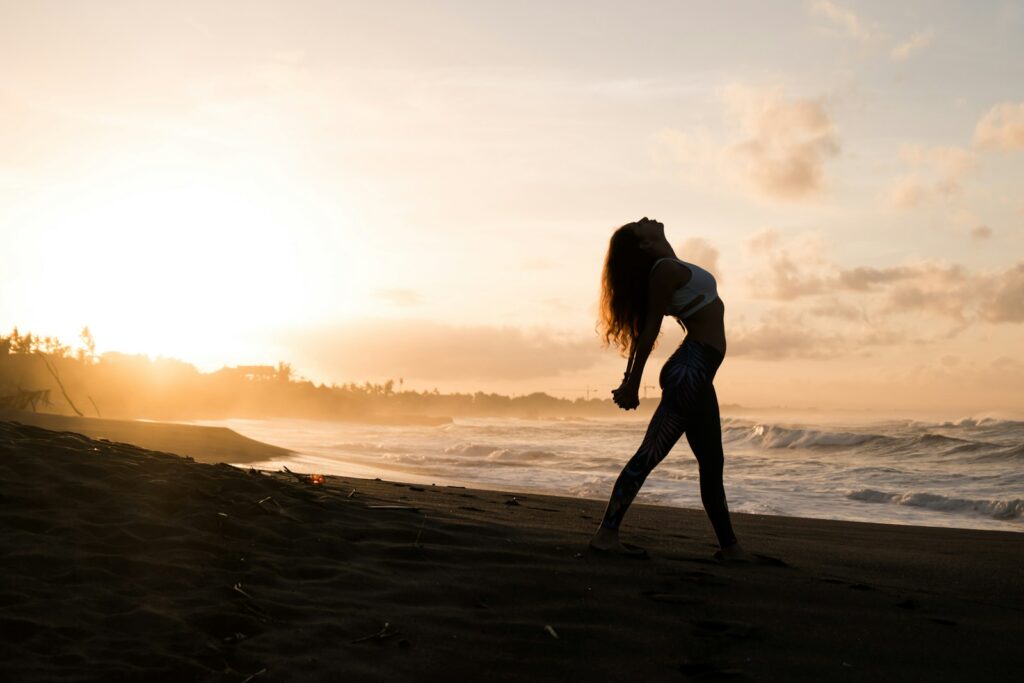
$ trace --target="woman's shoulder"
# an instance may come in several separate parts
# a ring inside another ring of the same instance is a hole
[[[666,257],[657,260],[652,266],[650,274],[651,281],[673,289],[684,285],[693,277],[693,272],[688,266],[688,264],[675,257]],[[658,267],[666,261],[676,264],[675,266],[665,267]]]
[[[653,274],[657,271],[692,272],[691,264],[688,263],[676,257],[664,257],[655,261],[652,265],[650,273]],[[659,267],[663,262],[668,262],[674,264],[674,267]]]

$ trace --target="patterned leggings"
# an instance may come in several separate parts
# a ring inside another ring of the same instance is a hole
[[[716,348],[688,337],[670,357],[661,370],[659,382],[663,392],[661,400],[652,418],[640,447],[623,469],[615,483],[602,524],[607,529],[618,529],[625,513],[649,474],[664,458],[684,432],[699,465],[701,499],[722,548],[737,542],[732,528],[723,485],[723,469],[724,461],[718,400],[712,381],[724,357]]]

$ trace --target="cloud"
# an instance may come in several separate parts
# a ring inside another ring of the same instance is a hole
[[[900,266],[887,268],[859,267],[838,271],[835,281],[840,289],[859,291],[870,291],[878,285],[887,285],[913,276],[912,269]]]
[[[733,356],[745,356],[768,360],[777,360],[795,357],[825,359],[836,356],[836,347],[841,341],[839,335],[816,332],[788,322],[782,322],[773,317],[769,317],[751,328],[742,327],[730,332],[728,344],[728,355]]]
[[[898,208],[909,208],[936,197],[948,198],[958,194],[962,189],[963,181],[977,168],[977,157],[975,153],[965,148],[953,146],[943,146],[903,145],[899,151],[899,159],[910,171],[895,180],[889,190],[888,197],[890,206]]]
[[[972,272],[957,264],[941,264],[927,263],[880,269],[881,274],[890,276],[888,282],[877,290],[885,294],[884,311],[888,313],[921,313],[967,323],[979,319],[995,323],[1013,323],[1024,322],[1024,261],[1001,272]]]
[[[914,165],[923,165],[932,168],[944,178],[953,179],[958,178],[975,167],[977,162],[975,155],[970,151],[960,147],[950,146],[941,146],[903,145],[899,152],[901,159],[907,163]]]
[[[808,309],[810,313],[820,317],[841,319],[851,321],[868,321],[868,316],[864,308],[844,301],[834,295],[826,299],[823,299],[817,304]]]
[[[821,102],[808,99],[789,99],[781,89],[759,89],[734,86],[726,90],[726,100],[741,131],[741,139],[729,146],[727,153],[743,178],[766,196],[784,199],[801,199],[824,190],[824,162],[839,153],[839,146],[835,128]]]
[[[988,225],[977,225],[969,231],[972,238],[979,241],[987,240],[992,237],[993,231]]]
[[[888,204],[895,208],[905,209],[914,207],[922,203],[930,193],[928,189],[918,176],[912,174],[899,177],[891,187],[888,194]]]
[[[843,267],[827,258],[816,234],[803,235],[784,243],[777,231],[768,230],[753,234],[745,243],[746,251],[761,265],[747,279],[748,289],[755,298],[788,302],[804,299],[820,300],[810,311],[824,316],[821,300],[827,297],[864,297],[861,310],[868,310],[878,316],[893,314],[914,314],[957,322],[957,331],[969,322],[1014,323],[1024,322],[1024,260],[1002,271],[971,271],[956,263],[920,262],[883,267],[869,266]],[[855,311],[848,309],[834,316],[855,319]]]
[[[874,23],[868,24],[852,10],[829,0],[815,0],[809,4],[809,12],[811,16],[825,20],[827,26],[818,26],[819,30],[834,35],[842,35],[864,44],[884,42],[889,43],[888,36]],[[930,28],[915,31],[904,41],[893,44],[889,51],[890,57],[896,61],[905,61],[913,55],[927,49],[934,41],[936,33]]]
[[[339,381],[359,381],[395,377],[414,378],[425,381],[471,381],[518,380],[551,377],[586,369],[607,361],[611,352],[601,348],[596,335],[563,338],[549,330],[477,325],[452,325],[425,319],[359,319],[343,325],[295,332],[280,340],[289,357],[305,372]]]
[[[699,265],[716,276],[720,284],[723,280],[718,265],[719,251],[710,242],[703,238],[697,237],[692,237],[686,239],[676,251],[680,254],[682,259]]]
[[[655,158],[680,164],[692,171],[695,179],[718,176],[747,188],[760,197],[791,201],[807,199],[826,190],[824,163],[839,153],[840,148],[836,128],[820,100],[788,97],[781,88],[756,88],[734,84],[722,91],[724,129],[716,135],[702,128],[685,131],[670,129],[660,131],[655,138]]]
[[[965,323],[972,315],[974,306],[984,294],[983,277],[968,273],[962,266],[957,265],[925,263],[884,269],[881,272],[897,271],[888,286],[878,288],[885,296],[884,301],[880,302],[883,311],[889,313],[906,313],[927,314]]]
[[[789,301],[823,292],[824,276],[816,271],[822,263],[820,240],[809,235],[804,235],[801,241],[781,249],[780,234],[771,228],[754,234],[744,242],[745,252],[754,256],[762,266],[746,279],[754,297],[784,301]]]
[[[420,297],[415,291],[408,289],[394,288],[396,289],[378,289],[373,292],[373,296],[400,307],[412,307],[421,303]]]
[[[832,27],[839,30],[848,36],[862,42],[870,42],[880,35],[876,28],[867,26],[853,11],[828,0],[816,0],[810,4],[810,12],[812,16],[819,17],[827,20]]]
[[[984,148],[1008,150],[1024,150],[1024,102],[1018,103],[1002,103],[995,106],[986,113],[979,121],[975,129],[974,140],[975,144]]]
[[[863,318],[853,317],[843,329],[837,331],[834,324],[828,332],[817,329],[805,322],[801,313],[787,307],[770,310],[754,325],[738,325],[729,330],[728,351],[729,356],[743,356],[766,360],[797,358],[826,360],[853,353],[865,354],[870,347],[894,346],[909,343],[928,343],[928,339],[914,338],[909,335],[895,330],[883,329],[876,324],[869,325]]]
[[[995,293],[987,302],[983,309],[983,316],[989,321],[998,323],[1003,322],[1020,323],[1024,322],[1024,262],[1021,262],[1011,269],[1000,275],[994,283]]]
[[[909,58],[912,54],[923,50],[932,44],[934,37],[934,32],[930,29],[925,29],[927,30],[914,32],[908,40],[893,47],[890,53],[891,57],[897,61],[904,61]]]

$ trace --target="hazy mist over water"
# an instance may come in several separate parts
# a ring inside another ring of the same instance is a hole
[[[819,421],[760,420],[746,417],[723,417],[723,438],[726,456],[725,483],[731,509],[739,512],[902,524],[1024,531],[1024,421],[984,418],[947,421],[915,419]],[[648,422],[638,419],[527,420],[504,418],[458,418],[451,424],[436,426],[390,426],[297,420],[231,420],[202,423],[228,426],[247,436],[297,451],[290,459],[256,464],[260,468],[277,469],[284,464],[297,471],[544,493],[604,499],[621,468],[639,445]],[[697,465],[684,437],[651,475],[638,497],[639,502],[700,509]]]

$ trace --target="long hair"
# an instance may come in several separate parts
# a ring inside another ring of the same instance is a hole
[[[649,275],[656,258],[641,248],[639,239],[633,229],[635,223],[630,223],[617,228],[610,239],[601,278],[598,329],[604,347],[613,346],[619,349],[621,355],[628,353],[643,329],[647,306]]]

